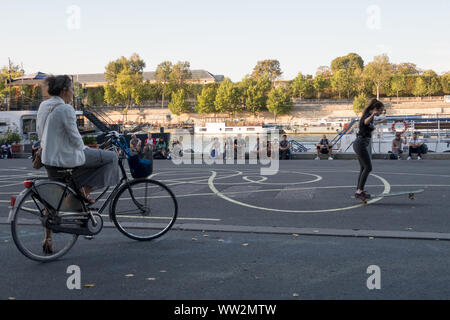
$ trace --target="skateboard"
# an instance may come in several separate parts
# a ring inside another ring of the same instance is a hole
[[[375,195],[371,195],[371,199],[360,199],[364,205],[367,205],[370,200],[377,198],[391,197],[395,196],[408,195],[409,199],[411,200],[415,200],[415,194],[421,193],[425,191],[424,189],[418,189],[420,190],[408,191],[401,191],[397,192],[385,193]],[[356,199],[354,196],[352,197]]]

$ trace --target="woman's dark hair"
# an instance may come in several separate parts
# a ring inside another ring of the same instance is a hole
[[[63,90],[69,90],[72,84],[71,78],[67,75],[60,75],[56,76],[50,76],[46,77],[45,81],[47,85],[48,89],[48,94],[52,96],[59,96]]]
[[[376,109],[380,109],[385,108],[384,104],[380,101],[375,98],[373,98],[369,103],[368,105],[363,111],[362,115],[365,115]]]

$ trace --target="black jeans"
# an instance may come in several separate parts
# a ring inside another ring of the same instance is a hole
[[[409,157],[412,157],[412,153],[417,153],[419,158],[420,157],[421,157],[423,151],[423,147],[422,146],[418,147],[411,147],[410,145],[409,150]]]
[[[358,137],[354,142],[353,147],[356,154],[357,154],[360,165],[360,172],[358,180],[358,184],[357,188],[360,190],[364,190],[365,185],[368,177],[372,169],[371,157],[369,151],[371,138],[364,138]]]

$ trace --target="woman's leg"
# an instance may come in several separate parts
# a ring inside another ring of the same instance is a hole
[[[360,172],[358,178],[357,192],[363,192],[365,184],[367,180],[368,176],[372,170],[372,166],[369,152],[368,148],[370,144],[363,140],[358,139],[354,141],[353,147],[356,154],[357,154],[360,165]]]
[[[362,143],[359,157],[361,164],[362,162],[362,167],[361,176],[358,185],[358,189],[363,191],[368,177],[370,173],[372,170],[372,165],[368,148],[368,145]]]

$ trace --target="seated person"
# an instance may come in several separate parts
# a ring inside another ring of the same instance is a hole
[[[407,142],[406,141],[406,139],[404,142],[401,136],[401,133],[396,133],[396,135],[392,142],[392,152],[399,160],[401,159],[401,155],[403,152],[402,144]]]
[[[141,149],[141,141],[134,133],[130,141],[130,150],[132,155],[135,155],[140,153]]]
[[[287,159],[286,160],[290,159],[290,144],[288,140],[287,142],[287,136],[285,135],[282,136],[282,140],[279,144],[279,159],[283,160]]]
[[[416,132],[415,132],[409,142],[409,153],[408,160],[411,160],[412,158],[412,153],[417,153],[418,155],[418,160],[421,160],[421,156],[423,152],[423,142],[418,136]]]
[[[157,159],[167,159],[167,147],[166,142],[165,142],[163,137],[160,137],[155,147],[155,151],[154,158]]]
[[[171,145],[169,147],[169,157],[171,158],[172,156],[177,157],[182,157],[183,155],[183,147],[179,140],[176,138],[174,138]]]
[[[328,154],[329,156],[328,160],[333,160],[332,155],[332,148],[333,146],[329,140],[328,140],[326,135],[325,136],[324,134],[322,138],[316,146],[317,148],[317,155],[316,160],[320,160],[320,154]]]

